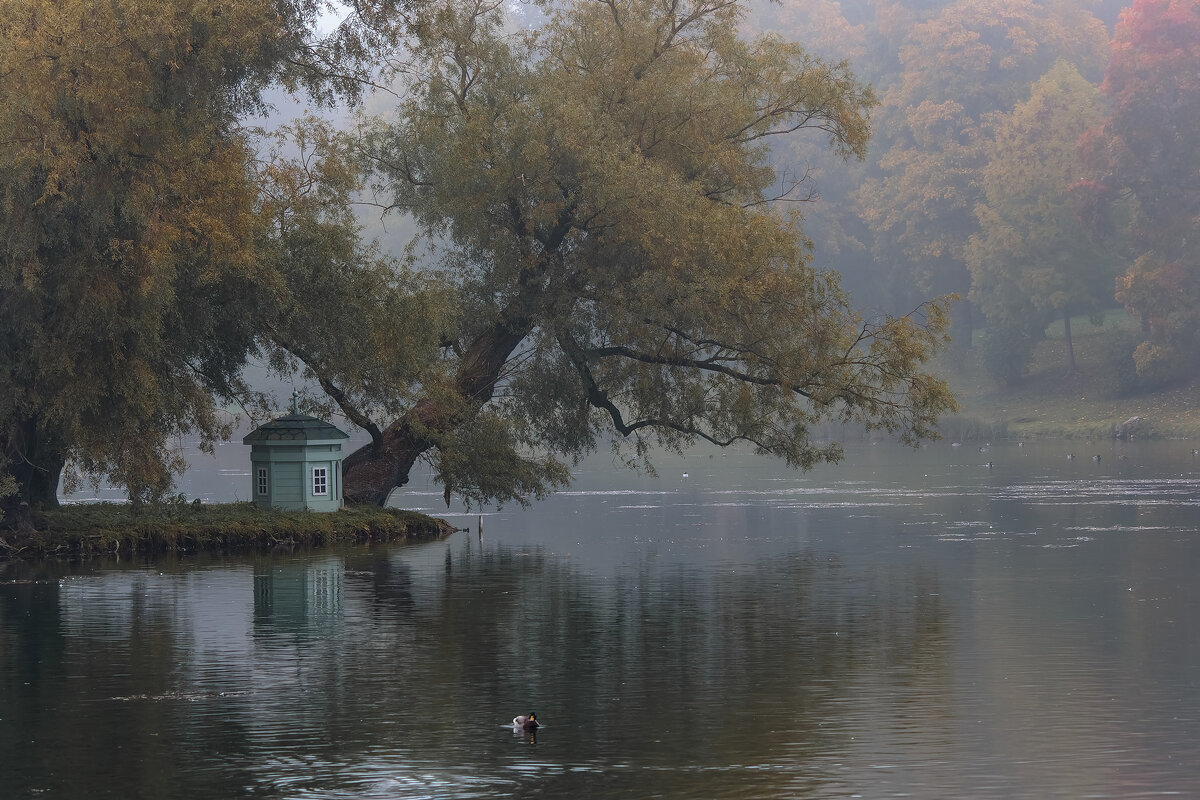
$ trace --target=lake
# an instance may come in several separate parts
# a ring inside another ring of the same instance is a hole
[[[418,480],[393,497],[398,504],[444,515],[466,531],[434,543],[236,556],[192,555],[153,560],[0,564],[0,798],[39,798],[552,798],[1114,798],[1200,795],[1200,627],[1196,586],[1200,557],[1200,463],[1189,442],[1003,442],[987,447],[852,445],[844,462],[801,474],[744,453],[707,452],[658,458],[656,477],[619,470],[603,455],[581,464],[573,487],[527,509],[446,510],[439,490]],[[191,472],[187,493],[222,499],[247,490],[238,448],[219,448],[218,459]],[[533,735],[512,731],[507,721],[533,709],[544,726]]]

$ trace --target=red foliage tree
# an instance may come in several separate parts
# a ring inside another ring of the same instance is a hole
[[[1194,359],[1200,337],[1200,81],[1200,0],[1138,0],[1124,12],[1115,30],[1110,60],[1101,89],[1110,100],[1111,112],[1099,136],[1084,140],[1085,155],[1101,170],[1106,191],[1135,198],[1139,215],[1133,229],[1134,247],[1131,267],[1118,281],[1116,297],[1142,318],[1151,337],[1148,345],[1140,348],[1139,370],[1177,367],[1179,359],[1189,353]]]

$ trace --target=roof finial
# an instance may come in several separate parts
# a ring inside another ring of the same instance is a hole
[[[292,400],[292,415],[299,415],[298,406],[298,391],[293,387]]]

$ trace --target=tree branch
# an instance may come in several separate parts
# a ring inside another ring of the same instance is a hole
[[[271,337],[282,347],[300,359],[311,368],[323,390],[338,406],[350,421],[367,432],[371,436],[373,448],[381,448],[383,444],[383,434],[377,424],[363,411],[321,370],[317,359],[304,348],[284,340],[277,336]]]
[[[744,434],[734,434],[722,439],[694,425],[680,423],[669,419],[647,418],[631,422],[626,422],[621,411],[612,401],[604,390],[599,387],[587,364],[588,351],[583,350],[568,334],[561,333],[557,338],[582,381],[586,392],[589,405],[607,413],[615,429],[623,435],[627,436],[644,428],[663,428],[699,438],[721,447],[728,446],[738,441],[746,441],[765,448],[764,444]]]
[[[725,375],[752,385],[786,387],[799,395],[812,399],[813,393],[799,386],[789,386],[779,378],[756,376],[730,367],[717,361],[696,359],[679,356],[666,356],[640,352],[625,346],[608,346],[585,351],[586,355],[595,358],[604,358],[621,357],[649,364],[688,368]]]

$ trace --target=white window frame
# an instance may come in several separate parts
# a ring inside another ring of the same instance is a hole
[[[329,490],[328,468],[325,466],[313,466],[311,474],[311,487],[313,496],[328,496]]]
[[[267,467],[259,467],[257,470],[257,492],[258,496],[265,496],[269,494],[269,475]]]

